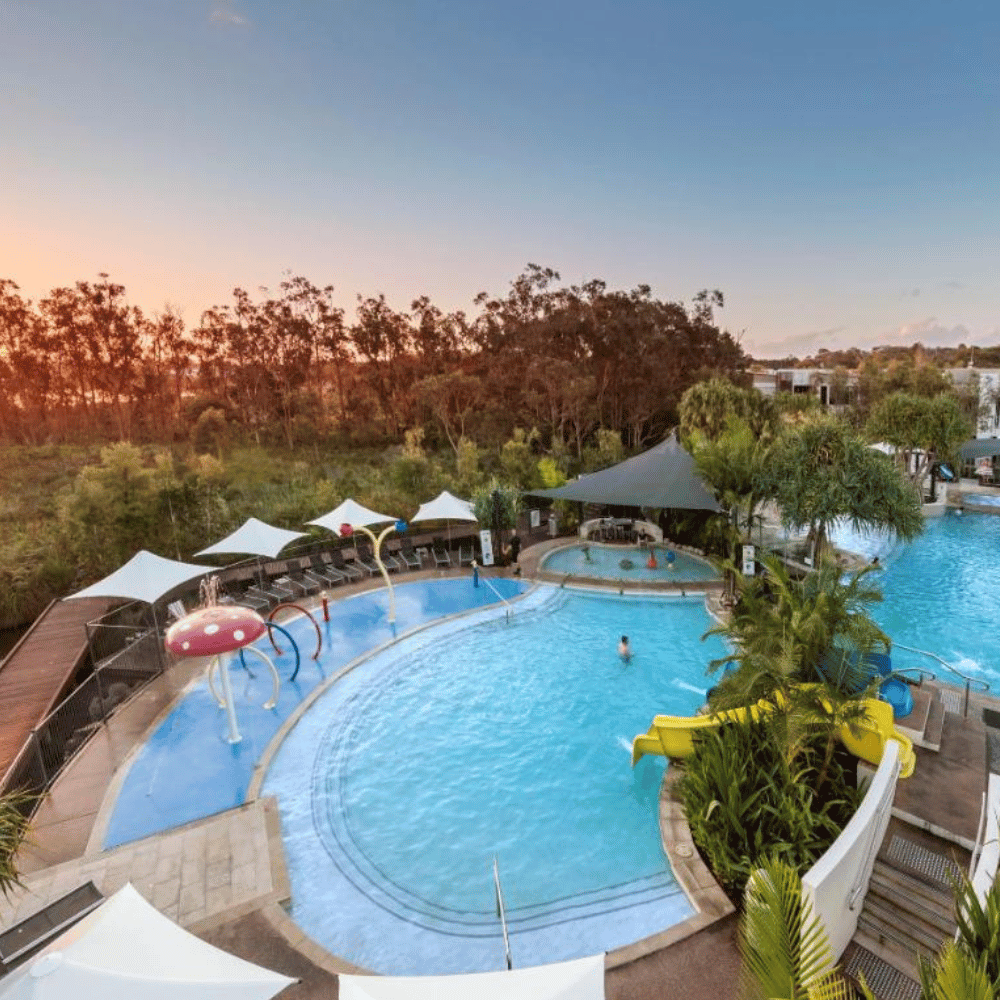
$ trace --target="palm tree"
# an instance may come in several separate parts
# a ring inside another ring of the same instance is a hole
[[[739,944],[743,966],[741,995],[746,1000],[850,1000],[854,993],[849,984],[835,972],[835,963],[823,925],[803,896],[801,880],[794,868],[776,859],[768,859],[752,875],[745,890],[743,913],[739,928]],[[871,994],[862,985],[865,995],[871,1000]]]
[[[868,606],[882,599],[881,591],[865,582],[872,567],[864,567],[845,577],[834,560],[821,560],[817,569],[800,579],[793,579],[779,559],[769,555],[763,559],[764,573],[758,577],[745,577],[733,566],[739,600],[728,620],[711,627],[705,635],[721,635],[730,642],[733,652],[710,663],[710,671],[738,662],[740,668],[721,683],[712,704],[726,708],[755,701],[778,691],[791,700],[795,686],[820,679],[818,669],[829,654],[838,653],[847,664],[862,662],[864,655],[876,649],[889,650],[890,640],[868,615]]]

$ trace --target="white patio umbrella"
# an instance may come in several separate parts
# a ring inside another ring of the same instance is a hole
[[[477,521],[470,502],[457,497],[447,491],[442,491],[437,497],[430,501],[421,505],[416,515],[411,519],[411,523],[421,521],[443,520],[447,522],[448,537],[451,542],[450,525],[451,520],[468,521]]]
[[[214,571],[213,567],[180,562],[160,557],[145,550],[141,550],[120,568],[94,584],[74,594],[67,595],[67,599],[98,597],[109,597],[131,599],[153,604],[161,597],[181,584],[200,577]]]
[[[397,521],[396,517],[375,512],[359,504],[352,499],[348,498],[331,511],[324,515],[307,523],[326,528],[339,536],[341,526],[346,523],[355,527],[372,525]]]
[[[273,526],[252,516],[246,522],[223,539],[197,553],[196,556],[215,554],[248,554],[275,559],[279,552],[290,543],[306,536],[308,533],[291,531]]]
[[[604,954],[565,962],[506,971],[440,976],[402,977],[343,975],[339,976],[340,1000],[483,1000],[604,1000]]]
[[[107,1000],[114,997],[127,997],[131,1000],[184,1000],[193,996],[203,1000],[268,1000],[296,981],[263,968],[210,945],[172,922],[147,902],[129,883],[49,945],[29,963],[0,982],[0,1000]]]

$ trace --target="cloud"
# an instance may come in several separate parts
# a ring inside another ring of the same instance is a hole
[[[779,340],[755,343],[750,348],[754,356],[763,357],[780,357],[793,356],[802,357],[814,354],[821,348],[835,349],[839,347],[838,336],[847,329],[843,325],[825,329],[794,334]]]
[[[230,25],[241,27],[248,26],[249,22],[246,18],[227,6],[217,6],[211,12],[209,19],[211,23]]]
[[[942,323],[934,316],[905,323],[893,329],[871,338],[866,338],[870,343],[862,346],[910,346],[919,342],[926,347],[952,347],[962,343],[970,344],[975,339],[968,328],[963,323],[948,327]]]

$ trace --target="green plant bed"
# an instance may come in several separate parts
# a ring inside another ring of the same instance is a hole
[[[766,857],[777,857],[802,874],[829,848],[856,810],[864,794],[855,787],[853,756],[836,753],[822,776],[827,740],[823,734],[801,729],[794,716],[777,713],[764,720],[733,723],[697,734],[694,754],[687,758],[679,787],[693,839],[716,878],[737,907],[741,906],[744,887],[753,872]]]

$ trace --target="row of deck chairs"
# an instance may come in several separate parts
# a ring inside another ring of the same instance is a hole
[[[336,549],[315,555],[269,564],[262,582],[253,568],[246,568],[229,582],[234,585],[227,601],[263,611],[277,604],[294,602],[303,597],[317,594],[321,591],[340,584],[354,582],[381,574],[370,546],[358,543],[354,560],[345,560],[342,550]],[[394,550],[382,549],[382,562],[390,572],[422,569],[422,563],[411,543],[405,542]]]

